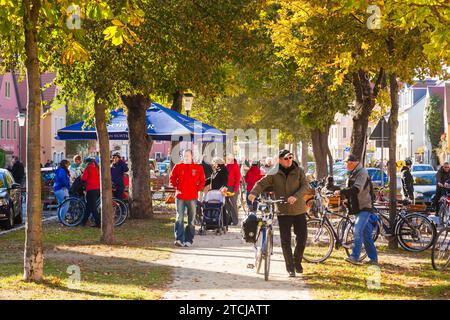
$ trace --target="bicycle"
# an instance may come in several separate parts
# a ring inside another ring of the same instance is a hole
[[[433,245],[432,249],[431,260],[433,269],[439,271],[443,271],[447,269],[450,263],[450,224],[447,224],[447,226],[439,232]]]
[[[77,226],[81,224],[86,211],[86,207],[87,203],[84,197],[68,196],[57,208],[57,215],[60,222],[64,225],[69,227],[73,227]],[[114,221],[115,226],[119,226],[124,223],[128,216],[128,207],[123,201],[113,197],[112,202]],[[96,204],[98,213],[101,218],[101,203],[99,198]]]
[[[450,188],[442,187],[446,191],[444,195],[439,199],[439,208],[437,214],[437,215],[439,219],[438,223],[435,223],[439,226],[443,226],[443,227],[447,226],[450,222],[450,198],[449,191],[450,193]]]
[[[306,261],[312,263],[321,263],[328,259],[331,255],[334,249],[339,250],[342,246],[345,250],[348,257],[352,254],[354,221],[350,218],[348,214],[333,213],[326,207],[320,218],[311,218],[307,220],[307,229],[308,235],[303,258]],[[332,213],[340,218],[336,229],[334,226],[329,217]],[[372,234],[374,242],[377,240],[379,233],[375,227]],[[359,261],[363,261],[367,255],[365,251],[361,253]]]
[[[450,263],[450,207],[449,198],[445,195],[444,202],[445,210],[439,210],[439,215],[440,225],[442,228],[437,235],[432,248],[431,259],[433,269],[439,271],[443,271],[447,269]]]
[[[383,237],[389,240],[393,237],[396,237],[399,244],[404,250],[412,252],[420,252],[429,249],[433,244],[437,232],[434,224],[426,215],[419,213],[409,213],[407,207],[410,201],[401,201],[402,207],[397,212],[393,226],[391,225],[390,221],[389,212],[385,213],[380,207],[375,206],[374,214],[377,218],[378,229]]]
[[[270,263],[270,259],[273,252],[273,229],[274,207],[274,203],[280,203],[282,204],[287,203],[283,197],[278,200],[266,199],[260,199],[258,205],[258,209],[261,213],[261,217],[258,217],[258,228],[256,240],[255,245],[255,260],[256,272],[260,273],[263,261],[264,259],[264,277],[265,281],[269,281]]]

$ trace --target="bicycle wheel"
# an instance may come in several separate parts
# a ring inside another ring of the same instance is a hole
[[[85,202],[82,199],[74,197],[69,197],[62,202],[58,207],[57,211],[57,215],[60,222],[64,225],[70,227],[74,227],[81,224],[83,218],[86,210]]]
[[[117,199],[113,198],[112,201],[112,210],[114,222],[114,226],[117,226],[122,225],[128,215],[128,209],[125,204],[121,201]],[[102,202],[98,201],[97,206],[97,211],[100,217],[100,221],[102,218],[102,214],[101,203]],[[90,219],[93,219],[92,215]],[[93,220],[91,222],[95,223]]]
[[[335,241],[334,235],[332,229],[327,224],[323,224],[321,220],[317,219],[311,219],[307,221],[307,240],[303,257],[304,260],[311,263],[319,263],[325,261],[331,254],[333,250]]]
[[[120,210],[113,210],[114,214],[114,216],[115,226],[119,226],[123,224],[126,220],[128,217],[128,212],[129,214],[128,207],[125,203],[125,202],[119,199],[113,199],[113,208],[115,205],[114,203],[119,206],[120,206]]]
[[[265,228],[261,228],[258,234],[258,236],[255,245],[255,260],[256,272],[259,274],[261,270],[263,254],[263,247],[265,244],[265,239],[264,241],[265,235]]]
[[[267,232],[267,237],[266,244],[264,252],[264,267],[265,265],[264,271],[264,275],[265,281],[268,281],[269,277],[270,267],[270,261],[272,252],[273,244],[273,238],[272,231],[269,229]]]
[[[420,252],[429,249],[433,244],[436,234],[436,230],[433,224],[426,216],[420,214],[412,213],[407,215],[401,219],[396,227],[396,233],[398,241],[401,247],[406,250],[412,252]]]
[[[442,271],[447,269],[450,263],[450,229],[447,228],[440,231],[436,238],[435,242],[432,249],[432,253],[431,257],[433,269],[438,271]]]

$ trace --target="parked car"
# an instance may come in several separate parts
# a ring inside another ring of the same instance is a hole
[[[434,171],[434,168],[429,164],[413,164],[411,170],[413,172],[430,171]]]
[[[412,173],[414,181],[414,195],[416,204],[425,204],[428,206],[432,206],[432,200],[436,192],[436,171],[417,171]],[[400,174],[397,174],[397,190],[400,192],[402,185]]]
[[[57,207],[57,200],[54,194],[53,188],[55,177],[57,167],[45,167],[41,169],[41,178],[42,186],[41,197],[43,206],[43,210],[49,210]]]
[[[0,169],[0,227],[6,229],[10,229],[16,224],[22,224],[22,207],[21,184],[15,183],[13,178],[9,171],[5,169]]]
[[[432,202],[432,198],[436,193],[436,171],[417,171],[412,173],[414,181],[414,195],[416,203],[424,203],[430,206]]]

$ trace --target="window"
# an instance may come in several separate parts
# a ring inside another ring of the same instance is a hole
[[[58,119],[56,116],[54,119],[54,135],[55,137],[57,133]]]
[[[4,120],[0,120],[0,138],[3,139],[4,139]]]
[[[7,139],[11,139],[10,130],[10,120],[7,120],[6,123],[6,137]]]
[[[17,129],[17,122],[15,121],[13,121],[13,139],[16,140],[17,138],[17,131],[16,133]]]
[[[63,122],[64,120],[61,116],[60,121],[60,125],[58,129],[58,130],[64,127]]]
[[[343,131],[343,139],[346,139],[346,129],[344,126]]]
[[[10,98],[11,94],[10,93],[11,85],[9,81],[6,81],[5,84],[5,96],[6,98]]]

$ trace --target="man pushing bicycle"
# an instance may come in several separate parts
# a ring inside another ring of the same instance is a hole
[[[290,277],[295,277],[295,272],[299,273],[303,273],[302,260],[307,238],[306,217],[306,204],[304,198],[305,194],[309,188],[304,171],[293,159],[293,155],[287,150],[282,150],[279,154],[279,165],[271,169],[265,177],[258,181],[248,196],[249,201],[253,202],[266,188],[272,187],[276,199],[283,198],[287,199],[288,204],[277,203],[277,213],[279,224],[281,244],[287,271]],[[293,255],[291,244],[291,229],[293,225],[296,237],[296,245]]]

